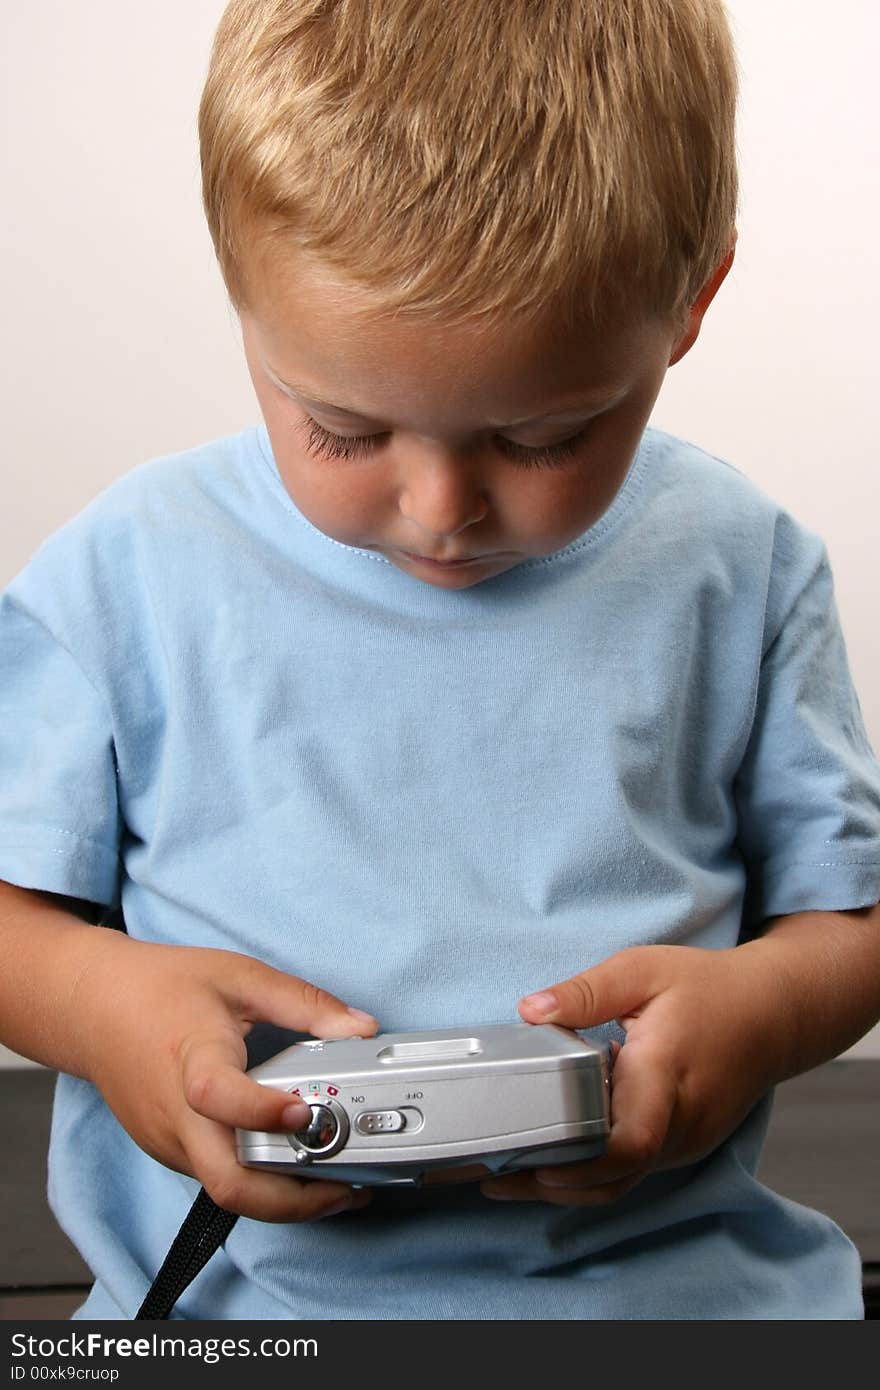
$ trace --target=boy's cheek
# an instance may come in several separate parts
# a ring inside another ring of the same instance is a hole
[[[350,483],[331,485],[329,478],[315,478],[315,463],[279,452],[275,454],[278,470],[286,490],[297,509],[311,525],[340,544],[358,547],[372,543],[383,536],[383,523],[376,495],[355,487]]]

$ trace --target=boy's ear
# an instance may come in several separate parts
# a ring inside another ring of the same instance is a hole
[[[688,352],[698,337],[704,316],[733,263],[738,232],[734,230],[729,250],[709,280],[704,286],[691,307],[685,329],[675,345],[669,360],[669,366],[674,365]]]

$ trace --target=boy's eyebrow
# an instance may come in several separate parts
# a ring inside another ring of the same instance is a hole
[[[545,420],[577,416],[609,407],[614,404],[626,394],[628,387],[607,387],[588,394],[586,399],[581,399],[575,404],[567,405],[541,415],[502,422],[489,422],[495,427],[507,427],[540,422]],[[271,381],[286,393],[310,405],[317,406],[337,413],[355,416],[365,420],[371,417],[349,407],[329,402],[313,395],[307,386],[284,382],[265,361],[263,366]]]

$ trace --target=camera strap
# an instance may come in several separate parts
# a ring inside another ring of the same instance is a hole
[[[219,1208],[202,1188],[199,1192],[174,1241],[134,1320],[167,1320],[178,1299],[211,1257],[223,1244],[238,1219],[237,1214]]]
[[[134,1320],[167,1320],[175,1303],[214,1253],[224,1244],[237,1219],[237,1215],[217,1206],[202,1187],[199,1192]],[[259,1023],[255,1025],[245,1040],[249,1068],[267,1059],[306,1035],[270,1024]],[[124,930],[124,925],[120,924],[116,928]]]
[[[175,1239],[134,1320],[167,1320],[178,1299],[212,1256],[224,1244],[239,1216],[216,1205],[205,1190],[201,1188]],[[246,1039],[249,1067],[267,1058],[304,1035],[272,1025],[258,1024]],[[120,906],[98,914],[95,925],[127,934],[124,916]]]

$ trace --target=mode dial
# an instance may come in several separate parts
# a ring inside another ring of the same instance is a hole
[[[310,1095],[308,1099],[310,1111],[310,1119],[302,1129],[287,1135],[288,1143],[303,1156],[300,1161],[304,1162],[308,1159],[326,1159],[343,1147],[348,1137],[349,1130],[348,1117],[340,1105],[327,1095]]]

